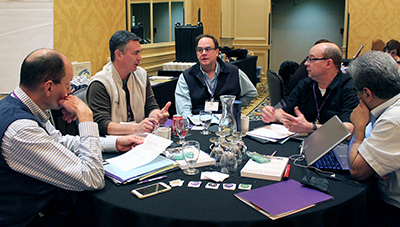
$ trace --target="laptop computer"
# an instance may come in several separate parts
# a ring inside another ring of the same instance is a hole
[[[340,144],[341,142],[351,134],[343,124],[339,118],[335,115],[317,130],[305,139],[303,141],[301,145],[300,152],[301,155],[304,155],[307,167],[313,166],[321,169],[338,170],[348,170],[347,149],[348,145],[344,143]],[[327,159],[335,161],[335,158],[338,163],[325,166],[321,165],[326,161],[318,161],[321,160]]]

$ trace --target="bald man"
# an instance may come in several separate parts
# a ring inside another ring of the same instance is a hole
[[[66,56],[54,50],[48,49],[40,49],[29,54],[22,63],[19,86],[10,94],[0,101],[0,143],[1,147],[0,164],[0,215],[0,226],[85,226],[75,211],[67,191],[77,191],[102,189],[105,185],[102,155],[103,150],[117,150],[121,152],[127,151],[137,144],[143,143],[143,139],[133,135],[116,138],[100,138],[97,124],[93,122],[93,114],[89,107],[77,97],[70,95],[70,82],[73,77],[72,65]],[[49,120],[48,109],[61,109],[65,120],[69,122],[79,118],[79,136],[64,136],[52,126]]]
[[[262,120],[267,123],[274,122],[282,122],[291,132],[306,133],[311,133],[320,127],[334,115],[338,116],[351,133],[353,130],[353,125],[350,120],[350,116],[353,110],[359,103],[352,79],[350,76],[342,73],[340,69],[342,58],[342,54],[338,46],[333,43],[322,43],[314,46],[310,49],[307,60],[305,64],[308,74],[308,78],[301,80],[291,93],[286,102],[286,107],[275,110],[274,107],[268,106],[264,107],[262,111]]]

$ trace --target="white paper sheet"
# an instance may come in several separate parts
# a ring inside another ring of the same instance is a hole
[[[201,125],[202,123],[199,118],[199,115],[192,115],[188,116],[188,117],[193,124],[197,125]],[[221,118],[222,114],[212,114],[211,124],[219,124],[219,122]]]
[[[118,168],[123,171],[127,171],[138,167],[147,164],[152,161],[170,145],[173,141],[152,134],[148,134],[144,141],[144,143],[123,154],[113,158],[107,159],[106,161],[112,164]]]
[[[272,125],[263,126],[265,127],[255,129],[249,132],[247,132],[247,135],[253,136],[259,138],[266,139],[274,142],[277,140],[283,139],[295,134],[294,132],[290,132],[287,128],[280,124],[270,124]]]

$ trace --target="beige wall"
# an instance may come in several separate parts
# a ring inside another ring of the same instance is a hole
[[[347,10],[350,15],[348,46],[348,58],[352,58],[360,46],[364,43],[364,47],[361,53],[371,50],[372,40],[379,38],[386,42],[393,38],[394,39],[400,40],[400,1],[386,0],[347,0]],[[346,43],[346,37],[345,35],[343,43]]]
[[[91,67],[92,75],[101,69],[106,63],[109,56],[108,41],[114,32],[118,30],[126,29],[126,24],[125,1],[123,0],[54,0],[54,49],[58,50],[68,56],[71,61],[91,61]]]
[[[268,34],[269,15],[271,11],[271,5],[270,1],[262,0],[252,0],[250,5],[248,0],[234,0],[234,27],[234,35],[233,44],[234,48],[245,48],[253,52],[258,58],[257,65],[262,67],[262,74],[261,79],[266,81],[266,71],[268,68],[268,51],[270,48],[268,41],[269,32]]]

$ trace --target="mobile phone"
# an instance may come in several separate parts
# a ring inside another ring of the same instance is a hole
[[[154,195],[171,190],[171,187],[168,185],[162,182],[159,182],[157,183],[139,188],[132,190],[131,193],[135,195],[139,198],[145,198]]]

